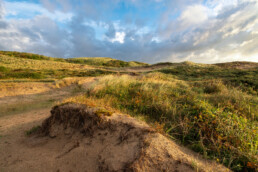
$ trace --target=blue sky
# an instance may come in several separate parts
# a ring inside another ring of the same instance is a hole
[[[205,63],[214,63],[232,61],[258,61],[258,2],[254,0],[135,0],[25,0],[21,1],[13,0],[0,0],[0,50],[5,50],[37,53],[57,57],[111,57],[123,60],[136,60],[151,63],[168,61],[172,62],[191,61]]]

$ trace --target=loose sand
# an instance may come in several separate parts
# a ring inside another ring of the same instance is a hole
[[[114,114],[110,115],[101,111],[96,108],[90,108],[83,105],[70,104],[66,104],[52,108],[51,114],[46,110],[30,112],[22,116],[14,115],[0,118],[0,133],[2,136],[0,139],[0,171],[61,171],[85,171],[89,172],[108,171],[181,171],[229,171],[228,169],[219,164],[202,159],[199,155],[185,148],[183,148],[155,131],[146,124],[133,118],[123,114]],[[31,136],[26,136],[23,132],[36,125],[41,125],[41,128]]]

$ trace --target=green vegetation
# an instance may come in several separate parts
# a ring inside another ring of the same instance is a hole
[[[14,67],[13,65],[18,63],[18,64],[27,65],[22,67],[32,68],[33,67],[34,69],[39,67],[41,68],[48,67],[46,68],[53,66],[51,67],[59,68],[57,67],[66,68],[77,67],[80,65],[73,65],[71,64],[77,64],[94,66],[107,67],[127,67],[142,66],[146,66],[149,64],[133,61],[127,62],[110,58],[106,57],[90,57],[72,58],[66,59],[49,57],[41,55],[29,53],[20,52],[6,51],[0,51],[0,65],[2,60],[2,62],[7,62],[7,64],[12,64],[12,67]],[[39,60],[45,62],[35,62],[34,60]],[[37,64],[43,64],[43,66],[36,66],[34,65],[39,65]],[[27,61],[29,60],[33,60],[34,61]],[[11,62],[9,61],[12,60]],[[19,66],[14,66],[17,67]]]
[[[17,57],[27,59],[42,60],[47,60],[58,61],[65,62],[65,60],[61,58],[57,58],[49,57],[41,55],[30,53],[21,52],[9,51],[0,51],[0,55],[3,55],[11,57]]]
[[[219,79],[223,81],[224,83],[232,85],[236,87],[240,87],[246,91],[257,95],[258,85],[258,66],[256,63],[256,67],[247,70],[243,70],[234,68],[230,68],[226,67],[225,68],[219,67],[215,65],[185,65],[181,65],[172,67],[164,69],[159,70],[160,72],[173,75],[176,78],[181,80],[192,81],[197,81],[208,80]]]
[[[4,51],[0,51],[0,79],[26,79],[24,78],[33,79],[57,79],[76,76],[76,77],[95,76],[107,75],[108,74],[117,73],[114,67],[124,67],[141,66],[148,64],[137,62],[125,62],[120,60],[116,60],[111,58],[77,58],[63,59],[48,57],[40,55],[28,53],[12,52]],[[108,69],[103,67],[113,67]]]
[[[84,77],[91,76],[91,77],[95,76],[99,76],[109,74],[116,73],[116,72],[105,70],[96,69],[90,70],[86,70],[82,71],[76,70],[75,71],[71,70],[65,70],[67,69],[59,70],[33,70],[21,69],[17,70],[9,70],[6,72],[0,72],[0,79],[26,79],[24,78],[31,79],[49,79],[53,78],[60,79],[67,77]]]
[[[6,56],[1,56],[0,54],[0,79],[22,79],[26,78],[31,79],[50,79],[54,78],[58,79],[66,77],[76,76],[80,77],[91,76],[98,76],[115,73],[116,72],[104,69],[98,69],[90,68],[86,66],[82,66],[78,64],[73,64],[64,62],[60,62],[44,60],[36,60],[19,58]]]
[[[81,103],[94,100],[103,102],[102,104],[108,105],[119,110],[130,114],[134,116],[142,116],[147,121],[152,124],[159,123],[170,137],[179,140],[183,144],[202,154],[206,157],[220,162],[236,171],[247,169],[252,171],[257,163],[257,147],[258,137],[257,133],[258,107],[258,101],[257,96],[247,93],[239,87],[234,87],[232,83],[228,85],[223,82],[223,77],[219,79],[205,80],[199,80],[195,81],[195,76],[183,79],[183,74],[177,75],[166,74],[159,72],[149,73],[149,74],[136,77],[125,75],[120,77],[112,76],[104,76],[91,87],[86,93],[84,98],[80,97],[74,98],[73,101]],[[178,75],[180,79],[176,79]]]
[[[139,62],[131,61],[132,62],[127,62],[110,58],[104,57],[91,57],[93,58],[87,57],[82,57],[80,58],[73,58],[67,59],[68,62],[73,63],[81,64],[85,64],[93,66],[97,66],[112,67],[129,67],[142,66],[146,66],[149,64]]]
[[[87,69],[87,66],[82,66],[79,64],[73,64],[65,62],[61,62],[48,60],[39,60],[22,58],[10,56],[2,55],[0,53],[0,66],[3,66],[7,68],[14,69],[26,69],[41,70],[45,70],[49,69],[53,70],[66,69],[78,70]]]
[[[29,130],[24,133],[28,136],[29,136],[38,132],[41,128],[40,126],[35,126],[33,127]]]

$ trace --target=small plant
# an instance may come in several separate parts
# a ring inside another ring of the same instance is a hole
[[[9,71],[9,69],[3,66],[0,66],[0,72],[5,72]]]
[[[98,116],[102,115],[107,116],[112,116],[113,112],[109,111],[105,109],[99,109],[94,113]]]
[[[193,169],[197,172],[199,171],[198,168],[198,163],[197,165],[196,161],[193,160],[191,164],[192,168],[195,168]]]
[[[33,127],[29,130],[28,130],[24,133],[28,136],[32,135],[40,131],[41,127],[39,126],[35,126]]]

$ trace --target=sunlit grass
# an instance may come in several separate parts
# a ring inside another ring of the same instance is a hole
[[[77,64],[69,63],[65,62],[61,62],[46,60],[38,60],[21,58],[13,57],[2,55],[0,55],[0,66],[2,66],[13,69],[27,69],[42,70],[46,69],[50,70],[67,69],[77,70],[84,69],[90,69],[93,67]]]
[[[67,59],[68,62],[73,63],[81,64],[85,64],[93,66],[97,66],[112,67],[129,67],[142,66],[146,66],[149,64],[133,61],[127,62],[110,58],[106,57],[83,57],[79,58],[73,58]]]
[[[151,124],[159,123],[163,127],[164,133],[167,133],[170,137],[181,141],[182,144],[186,145],[196,151],[201,153],[206,157],[220,162],[236,171],[246,168],[250,170],[257,164],[257,143],[258,139],[257,130],[258,102],[257,97],[243,92],[241,89],[224,84],[221,80],[215,80],[208,82],[206,80],[202,82],[179,80],[168,74],[156,73],[135,77],[124,75],[120,77],[114,76],[105,76],[101,78],[87,90],[85,96],[76,97],[66,101],[83,102],[93,102],[104,105],[135,116],[142,116],[142,118]]]

